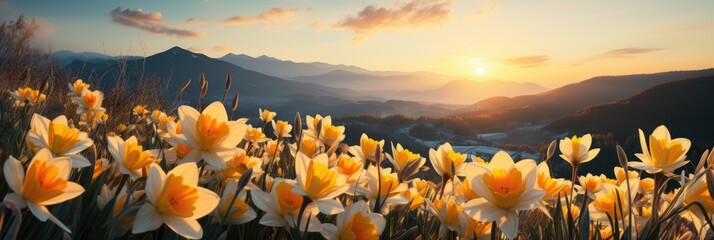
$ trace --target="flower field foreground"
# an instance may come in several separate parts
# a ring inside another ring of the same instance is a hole
[[[599,154],[589,134],[552,141],[543,159],[512,159],[504,150],[487,160],[454,151],[449,142],[429,151],[428,159],[399,145],[363,134],[357,146],[343,144],[345,127],[332,125],[331,116],[296,116],[294,123],[274,119],[277,113],[261,109],[255,117],[262,125],[250,126],[247,118],[231,119],[222,102],[213,102],[204,107],[180,106],[175,113],[148,109],[142,105],[134,107],[130,120],[111,119],[102,105],[103,94],[80,80],[68,84],[71,102],[64,105],[77,113],[72,116],[43,116],[41,105],[54,97],[25,86],[11,93],[12,109],[2,115],[18,120],[18,133],[2,154],[10,154],[3,161],[2,208],[0,237],[12,239],[182,239],[595,239],[711,239],[714,187],[707,183],[714,181],[714,154],[703,153],[694,173],[676,172],[689,161],[685,159],[692,142],[684,138],[673,138],[664,125],[650,133],[638,131],[642,151],[630,161],[622,148],[617,147],[620,165],[613,169],[616,179],[577,171]],[[549,164],[553,161],[565,161],[573,167],[570,179],[553,178]],[[431,180],[418,178],[424,170],[439,178]],[[667,181],[677,182],[678,188],[666,192]],[[272,126],[273,133],[265,133],[266,126]],[[553,158],[557,151],[562,160]]]

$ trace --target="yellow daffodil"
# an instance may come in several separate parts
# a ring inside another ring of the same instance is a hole
[[[183,159],[195,159],[200,158],[200,151],[192,151],[192,148],[184,144],[178,140],[178,136],[183,133],[180,120],[177,124],[169,120],[167,123],[167,127],[169,138],[165,139],[172,147],[166,151],[166,159],[169,163],[173,161],[178,162],[188,162]],[[169,158],[173,155],[173,159]]]
[[[411,187],[400,193],[401,194],[403,199],[405,199],[409,202],[411,202],[410,206],[409,204],[409,209],[415,209],[421,206],[425,203],[425,198],[419,192],[415,187]]]
[[[276,115],[276,113],[274,112],[272,112],[266,109],[259,109],[259,116],[263,124],[268,124],[266,123],[271,122]]]
[[[384,144],[384,140],[378,141],[370,138],[365,134],[363,133],[360,138],[360,146],[354,146],[350,147],[349,151],[352,155],[360,158],[364,161],[375,161],[375,152],[379,150],[381,152]]]
[[[173,122],[175,121],[175,117],[171,116],[167,116],[165,113],[158,110],[153,110],[151,116],[150,115],[151,121],[155,123],[155,127],[157,132],[162,139],[166,139],[170,137],[170,135],[168,131],[168,122]]]
[[[257,213],[246,203],[247,193],[245,189],[241,190],[233,203],[231,205],[231,200],[233,200],[237,186],[237,181],[229,181],[221,196],[219,203],[214,212],[214,222],[219,222],[226,217],[226,222],[236,225],[242,224],[251,221],[257,217]]]
[[[364,163],[360,158],[352,157],[347,154],[340,154],[336,161],[337,161],[335,168],[337,172],[346,176],[346,182],[351,186],[362,186],[369,180],[366,176],[366,172],[364,169]],[[349,188],[351,189],[345,193],[349,194],[354,194],[356,190],[352,187]]]
[[[633,179],[639,179],[640,175],[637,171],[628,170],[626,176],[625,171],[622,167],[614,167],[614,173],[616,177],[615,185],[619,185],[624,182],[625,182],[626,178]]]
[[[35,90],[31,88],[27,87],[23,88],[21,87],[14,91],[10,91],[10,94],[14,100],[14,106],[21,107],[27,105],[33,105],[40,102],[44,101],[46,99],[46,95],[39,92],[39,90]]]
[[[346,178],[344,174],[340,174],[335,168],[329,168],[328,163],[328,159],[326,154],[319,154],[314,158],[310,158],[299,152],[295,162],[296,177],[296,187],[291,190],[297,194],[309,197],[316,205],[321,212],[328,215],[340,213],[344,211],[343,204],[335,199],[335,198],[345,192],[350,187],[346,183]]]
[[[69,90],[68,96],[73,97],[81,96],[83,89],[89,89],[89,88],[91,85],[87,83],[83,83],[85,82],[81,79],[77,79],[76,81],[72,83],[68,83]]]
[[[270,140],[265,143],[263,150],[264,150],[263,159],[265,163],[273,161],[279,161],[280,159],[281,151],[283,151],[285,145],[280,142],[276,140]]]
[[[102,158],[95,161],[94,169],[93,173],[92,180],[94,180],[102,173],[109,168],[109,162],[107,159],[103,158]]]
[[[452,146],[448,143],[444,143],[443,145],[439,146],[437,150],[430,149],[429,156],[432,166],[438,175],[442,177],[445,180],[449,180],[456,176],[465,176],[467,167],[466,159],[467,155],[453,151]],[[452,172],[452,164],[454,169],[454,172]]]
[[[302,196],[291,192],[295,185],[295,181],[285,179],[277,178],[273,184],[269,193],[258,190],[251,191],[251,197],[254,203],[257,207],[265,212],[263,216],[260,220],[260,224],[267,226],[276,227],[294,228],[298,220],[299,212],[304,200]],[[322,229],[319,219],[317,217],[319,210],[314,203],[310,202],[306,207],[302,217],[300,229],[303,232],[309,220],[308,232],[320,232]]]
[[[545,194],[543,199],[544,201],[552,199],[557,199],[558,195],[564,186],[564,179],[556,179],[551,177],[550,171],[548,166],[545,161],[537,165],[537,172],[538,176],[537,179],[537,183],[538,187],[544,190]]]
[[[473,240],[482,239],[487,239],[490,235],[491,230],[492,226],[491,227],[492,222],[480,222],[473,219],[469,217],[465,218],[465,222],[461,223],[461,228],[459,234],[460,239],[469,239]]]
[[[147,202],[139,210],[133,225],[132,234],[141,233],[157,229],[164,223],[175,232],[184,238],[199,239],[203,236],[203,230],[196,219],[200,218],[212,212],[221,200],[213,191],[198,186],[198,169],[196,163],[185,163],[177,166],[166,174],[159,165],[155,164],[150,165],[145,191]]]
[[[272,127],[274,131],[274,135],[277,137],[289,137],[291,136],[290,132],[292,129],[292,125],[291,125],[286,121],[281,120],[275,121],[273,119],[272,123]]]
[[[302,143],[298,146],[300,147],[299,151],[309,157],[313,157],[317,154],[321,152],[321,146],[319,146],[319,142],[316,140],[309,137],[304,137],[300,139]],[[290,146],[294,156],[295,153],[293,152],[297,151],[297,143],[296,143]]]
[[[515,163],[509,155],[503,151],[499,151],[492,159],[488,165],[477,164],[475,168],[475,177],[472,183],[473,189],[482,197],[470,201],[465,204],[463,208],[465,212],[478,221],[487,222],[495,221],[503,233],[509,238],[514,238],[518,232],[518,212],[538,208],[540,200],[544,198],[545,192],[536,185],[537,179],[537,172],[536,165],[534,160],[526,159]]]
[[[71,99],[78,105],[78,106],[76,111],[78,115],[82,115],[86,113],[94,113],[105,112],[105,108],[102,108],[102,103],[104,98],[104,94],[99,91],[91,91],[87,88],[83,88],[80,96],[76,96]]]
[[[387,155],[387,159],[391,162],[394,167],[396,171],[400,172],[400,176],[402,181],[415,174],[416,174],[426,161],[426,159],[421,157],[419,154],[416,154],[402,147],[401,144],[397,144],[396,149],[392,143],[392,155]],[[404,168],[409,167],[409,170]],[[408,170],[409,172],[404,172]]]
[[[159,150],[143,150],[142,146],[138,144],[136,137],[132,136],[125,141],[121,137],[115,136],[107,136],[108,145],[108,149],[113,158],[118,164],[120,173],[127,174],[134,180],[143,176],[143,170],[152,163],[158,162]]]
[[[480,198],[480,197],[473,188],[471,184],[473,180],[476,176],[472,174],[468,174],[463,181],[455,181],[456,195],[457,202],[464,203],[474,199]],[[451,188],[450,184],[446,186],[448,193],[448,188]]]
[[[616,210],[618,212],[618,216],[623,215],[627,218],[632,207],[628,205],[628,191],[626,183],[623,183],[618,186],[613,184],[602,184],[602,190],[596,193],[595,199],[589,204],[588,209],[589,207],[590,216],[593,221],[599,221],[603,224],[609,224],[609,220],[607,215],[614,216]],[[635,195],[639,186],[639,181],[633,179],[630,183],[630,198],[635,200]],[[618,219],[622,222],[622,216]],[[618,193],[620,201],[618,203]],[[619,209],[623,209],[621,213]]]
[[[53,158],[51,152],[47,149],[40,149],[32,159],[26,172],[21,162],[11,156],[5,162],[3,168],[3,173],[6,181],[12,192],[6,195],[4,201],[12,201],[21,208],[29,208],[33,215],[42,222],[49,220],[61,227],[66,233],[71,231],[63,223],[52,215],[46,206],[58,204],[74,198],[78,196],[84,192],[84,188],[80,185],[74,182],[66,181],[69,177],[71,169],[71,160],[66,157]]]
[[[253,169],[252,176],[253,177],[262,175],[263,171],[262,169],[263,163],[262,159],[255,157],[248,156],[244,150],[236,147],[234,155],[231,159],[226,162],[226,167],[223,169],[215,169],[215,167],[209,165],[206,169],[217,171],[220,171],[219,176],[223,179],[231,179],[236,180],[240,179],[243,174],[249,169]]]
[[[640,187],[638,191],[640,194],[645,195],[654,190],[654,179],[652,178],[645,178],[640,180]]]
[[[307,130],[305,134],[308,135],[313,138],[318,138],[318,129],[320,129],[320,122],[322,126],[327,125],[331,125],[331,117],[329,116],[324,117],[319,114],[318,113],[315,117],[308,115],[306,117],[306,122]]]
[[[269,140],[265,134],[263,133],[262,128],[254,128],[250,125],[248,125],[247,130],[245,135],[245,139],[249,142],[255,144],[264,142]]]
[[[580,137],[580,138],[574,135],[572,138],[567,138],[560,140],[559,144],[560,148],[562,154],[559,156],[574,166],[591,161],[599,153],[600,149],[598,148],[590,150],[592,139],[591,134],[587,134]]]
[[[364,201],[359,201],[347,207],[344,213],[337,215],[336,220],[336,225],[327,223],[322,225],[321,235],[329,240],[344,239],[378,239],[385,227],[386,221],[383,216],[377,213],[370,213]]]
[[[364,195],[369,199],[370,209],[375,209],[375,204],[378,197],[380,206],[383,207],[387,205],[398,205],[407,203],[408,199],[404,198],[399,194],[408,188],[407,184],[400,183],[396,173],[391,173],[391,168],[380,168],[378,172],[377,166],[369,165],[367,171],[368,182],[366,187],[357,186],[357,191],[358,195]]]
[[[133,109],[132,114],[135,115],[143,115],[148,114],[148,109],[146,109],[146,105],[136,105]]]
[[[686,155],[691,146],[690,140],[683,138],[672,139],[668,129],[662,125],[655,129],[653,133],[649,137],[648,143],[643,132],[640,128],[639,133],[640,142],[643,153],[634,154],[642,162],[631,161],[628,163],[630,167],[646,171],[653,174],[658,172],[671,173],[675,170],[687,164],[690,161],[685,161]]]
[[[595,197],[595,193],[599,192],[601,190],[603,182],[602,181],[600,177],[601,176],[593,176],[593,175],[589,173],[585,176],[580,176],[579,178],[579,182],[583,189],[587,190],[588,196],[588,197],[593,198]]]
[[[344,134],[345,130],[345,126],[336,126],[332,125],[331,116],[327,116],[323,118],[322,116],[318,114],[314,118],[308,115],[306,120],[308,129],[305,131],[305,135],[315,139],[319,139],[321,143],[327,146],[333,146],[336,142],[340,142],[344,140],[345,136]],[[318,126],[318,124],[321,120],[321,126]],[[317,129],[320,129],[319,134],[318,133]]]
[[[448,231],[460,231],[463,224],[470,223],[469,219],[470,217],[464,211],[461,205],[457,203],[455,199],[450,195],[446,195],[442,198],[438,198],[433,201],[427,201],[427,210],[437,217],[440,223],[438,234],[438,238],[446,238]]]
[[[47,148],[56,157],[67,157],[71,159],[72,163],[72,167],[77,168],[87,167],[91,165],[88,159],[83,156],[79,153],[93,145],[93,140],[91,140],[86,132],[79,131],[77,128],[69,128],[67,118],[63,115],[59,116],[51,121],[48,119],[38,114],[34,114],[31,121],[32,130],[28,132],[27,139],[35,146],[41,148]]]
[[[107,121],[109,117],[105,112],[87,112],[81,115],[80,116],[80,121],[77,123],[81,126],[88,126],[93,128],[94,127],[98,124],[103,123]]]
[[[708,190],[708,185],[706,177],[702,176],[695,179],[694,175],[690,175],[690,179],[695,182],[685,185],[683,194],[684,198],[683,200],[683,204],[688,204],[694,202],[698,202],[702,204],[709,215],[714,211],[714,201]],[[703,214],[700,209],[695,207],[696,208],[690,208],[689,211],[700,219],[704,219]],[[710,169],[706,169],[703,171],[711,171]]]
[[[184,156],[181,162],[196,162],[202,159],[208,164],[213,166],[217,169],[224,169],[228,160],[235,154],[234,150],[238,144],[243,138],[247,130],[247,125],[239,121],[229,121],[226,111],[222,103],[218,102],[213,102],[200,113],[195,109],[189,106],[181,106],[178,110],[181,122],[183,134],[177,135],[177,140],[183,144],[191,148],[191,152]]]

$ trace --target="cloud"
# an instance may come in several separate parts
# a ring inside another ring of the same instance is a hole
[[[218,46],[214,46],[212,49],[213,52],[224,53],[232,52],[236,50],[236,48],[228,46],[220,45],[216,45]]]
[[[438,25],[449,19],[451,7],[453,2],[450,0],[413,0],[403,5],[390,8],[370,5],[358,12],[356,16],[349,16],[331,26],[334,28],[350,30],[356,34],[354,40],[358,42],[369,36],[374,32],[383,29],[391,28],[395,29],[400,28],[415,28],[430,25]]]
[[[203,35],[202,33],[191,30],[175,28],[165,22],[162,18],[162,12],[146,12],[141,9],[122,9],[118,7],[109,13],[114,22],[126,26],[138,28],[152,33],[168,35],[173,35],[179,37],[198,37]]]
[[[487,15],[494,12],[500,8],[500,5],[495,2],[489,2],[482,8],[472,14],[472,16],[476,17],[483,16]]]
[[[207,23],[207,20],[203,19],[197,19],[192,17],[185,20],[184,24],[191,24],[202,25]]]
[[[522,68],[526,68],[535,67],[541,65],[545,63],[551,59],[549,56],[543,55],[534,55],[530,56],[526,56],[503,59],[501,61],[503,64],[517,66]]]
[[[653,52],[658,51],[664,49],[658,48],[638,48],[635,47],[631,48],[624,48],[616,49],[604,52],[600,54],[593,56],[592,59],[613,58],[628,58]]]
[[[278,8],[272,8],[255,16],[236,16],[225,19],[221,24],[224,25],[240,25],[244,26],[267,22],[272,22],[281,21],[298,15],[306,11],[308,11],[311,9],[294,9],[282,8],[276,7]]]

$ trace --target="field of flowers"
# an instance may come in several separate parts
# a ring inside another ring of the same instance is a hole
[[[247,118],[234,119],[222,102],[214,102],[203,107],[181,106],[172,111],[147,109],[145,105],[136,105],[128,119],[112,119],[102,104],[105,95],[80,79],[66,85],[70,101],[62,105],[73,115],[46,116],[41,106],[62,96],[45,95],[42,89],[22,87],[10,93],[11,109],[2,109],[2,117],[17,123],[11,141],[2,146],[3,180],[0,192],[4,197],[0,211],[0,236],[4,239],[200,239],[579,239],[711,239],[714,186],[706,184],[713,181],[714,154],[703,153],[694,173],[677,172],[689,161],[685,157],[692,143],[684,138],[673,138],[663,125],[650,134],[639,131],[642,152],[632,159],[618,146],[619,166],[613,166],[616,179],[577,170],[597,155],[601,149],[591,147],[591,135],[577,136],[553,141],[542,159],[513,159],[503,150],[488,160],[455,152],[449,142],[429,151],[429,156],[421,156],[397,144],[362,136],[359,145],[349,146],[343,143],[345,127],[332,125],[330,116],[296,116],[293,122],[275,120],[276,113],[264,109],[253,117],[263,124],[250,126]],[[551,178],[549,163],[553,161],[567,161],[572,167],[571,179]],[[667,192],[667,182],[676,182],[677,188]],[[421,179],[414,176],[440,176],[436,179]],[[238,104],[235,100],[228,108],[234,112]]]

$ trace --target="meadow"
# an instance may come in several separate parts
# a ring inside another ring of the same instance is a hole
[[[223,96],[223,101],[204,102],[207,85],[205,78],[186,82],[178,96],[187,88],[199,88],[202,95],[195,106],[183,105],[173,108],[176,99],[165,99],[154,91],[161,80],[125,78],[104,91],[53,65],[47,56],[29,46],[34,24],[21,19],[0,27],[0,125],[0,156],[3,168],[0,211],[0,237],[8,239],[426,239],[712,239],[713,187],[706,183],[714,181],[714,155],[706,150],[699,159],[685,159],[693,142],[661,125],[652,132],[631,129],[639,135],[640,152],[626,152],[617,145],[618,166],[611,166],[615,179],[584,172],[584,166],[599,164],[593,160],[600,152],[589,134],[553,140],[540,159],[513,159],[503,151],[488,159],[456,152],[445,142],[424,157],[388,139],[374,139],[362,134],[358,145],[345,145],[345,127],[333,125],[331,116],[309,115],[286,116],[292,121],[277,120],[280,114],[263,108],[253,115],[234,115],[239,106],[238,97]],[[551,166],[555,161],[565,161],[573,168],[569,179],[551,177]],[[691,161],[697,168],[691,173],[680,169]],[[226,90],[235,81],[229,75],[226,79]],[[127,81],[142,81],[138,87],[130,87]]]

